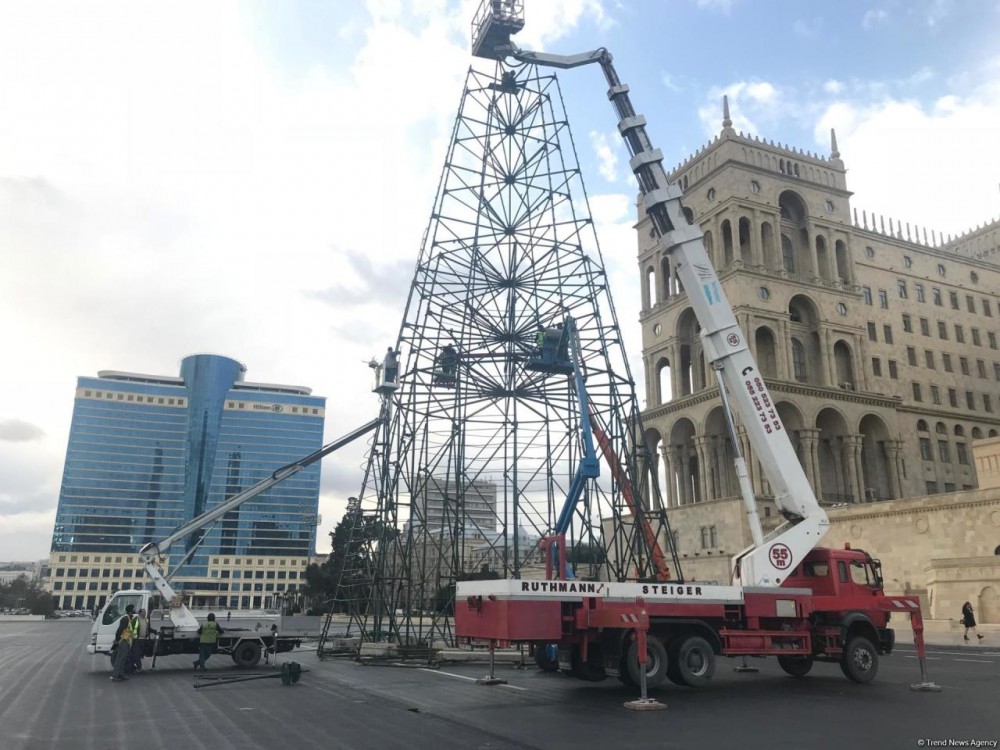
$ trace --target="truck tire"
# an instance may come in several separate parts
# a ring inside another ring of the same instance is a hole
[[[810,672],[814,664],[814,660],[812,656],[804,656],[800,655],[794,656],[786,656],[780,655],[776,658],[780,667],[785,673],[794,677],[800,677],[804,676]]]
[[[535,662],[539,669],[544,672],[556,672],[559,668],[558,658],[553,658],[549,653],[549,644],[535,644],[534,651],[534,656]]]
[[[237,667],[245,669],[252,668],[258,664],[261,658],[262,652],[262,648],[260,643],[255,641],[241,641],[232,652],[232,658]]]
[[[704,639],[698,636],[689,636],[679,643],[676,649],[676,656],[671,660],[672,670],[671,680],[678,684],[695,688],[702,687],[708,684],[714,674],[715,664],[715,654],[710,644]]]
[[[667,651],[660,639],[652,635],[646,635],[646,683],[647,689],[652,689],[661,685],[667,675],[668,658]],[[633,640],[629,646],[625,659],[629,681],[636,686],[640,685],[641,676],[639,658],[638,640]]]
[[[854,636],[848,642],[844,649],[840,662],[841,670],[847,678],[857,683],[866,684],[872,682],[877,674],[879,662],[877,650],[870,640],[862,636]]]

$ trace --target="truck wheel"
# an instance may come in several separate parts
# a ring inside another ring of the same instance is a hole
[[[251,668],[257,665],[261,658],[262,652],[261,643],[253,641],[243,641],[233,650],[232,657],[238,668]]]
[[[667,652],[659,638],[647,634],[646,641],[646,681],[647,689],[652,689],[658,687],[666,677],[668,658]],[[641,674],[638,659],[638,640],[634,640],[630,644],[625,657],[627,670],[631,683],[636,686],[640,686]]]
[[[789,675],[796,677],[802,677],[809,673],[814,663],[813,656],[786,656],[778,655],[777,660],[780,668]]]
[[[710,644],[703,638],[696,636],[690,636],[680,643],[677,649],[675,664],[675,669],[678,680],[673,680],[679,684],[695,688],[707,685],[714,674],[715,664],[715,654]]]
[[[845,676],[853,681],[863,684],[873,682],[878,670],[878,652],[870,640],[862,636],[854,636],[847,644],[843,652],[840,663],[841,669]]]
[[[534,657],[536,665],[544,672],[554,672],[558,671],[559,666],[557,657],[553,659],[549,652],[549,644],[536,644],[534,650]]]

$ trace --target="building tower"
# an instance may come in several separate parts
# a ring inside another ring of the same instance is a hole
[[[373,593],[360,614],[365,632],[388,633],[402,645],[452,641],[448,619],[456,576],[544,577],[544,569],[522,544],[552,531],[582,455],[580,404],[569,373],[536,370],[539,328],[553,328],[572,318],[579,332],[583,365],[595,423],[608,437],[621,468],[619,476],[603,461],[601,478],[588,480],[568,535],[569,556],[579,576],[648,576],[651,564],[641,535],[623,517],[631,517],[621,485],[637,486],[638,412],[625,352],[556,79],[531,65],[498,65],[487,73],[470,70],[399,336],[399,381],[392,385],[389,427],[376,438],[361,499],[379,531],[363,558],[372,561]],[[602,518],[623,532],[608,539],[602,532]],[[472,570],[472,559],[494,561],[498,568]],[[486,485],[493,485],[491,504],[480,502]],[[433,505],[434,523],[421,514]]]
[[[146,543],[159,541],[185,522],[257,483],[277,468],[311,453],[322,444],[325,399],[302,387],[244,382],[245,366],[230,358],[212,355],[193,355],[182,360],[179,377],[107,371],[79,379],[52,544],[52,592],[60,608],[100,607],[113,590],[143,586],[146,578],[137,550]],[[318,463],[224,516],[216,525],[175,546],[164,564],[194,606],[263,607],[297,589],[309,557],[314,554],[320,477]]]
[[[721,133],[668,175],[685,190],[685,205],[705,232],[705,243],[816,495],[827,507],[970,489],[976,485],[970,440],[997,434],[1000,393],[1000,312],[999,223],[989,225],[952,240],[894,221],[851,210],[845,170],[833,131],[828,158],[735,132],[725,99]],[[666,500],[686,571],[703,579],[724,578],[727,558],[749,542],[732,469],[732,450],[715,384],[706,368],[696,322],[667,259],[656,256],[646,217],[639,217],[638,236],[647,406],[643,414],[649,452],[657,457],[657,481]],[[768,487],[745,440],[743,445],[765,528],[778,525]]]

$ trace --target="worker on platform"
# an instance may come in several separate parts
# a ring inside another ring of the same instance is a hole
[[[383,363],[384,381],[387,385],[396,383],[398,372],[398,353],[391,345],[387,350]]]
[[[194,668],[197,672],[199,668],[204,671],[206,669],[205,664],[215,649],[218,641],[218,636],[225,632],[216,622],[214,613],[209,613],[206,622],[201,625],[198,629],[199,639],[199,658],[194,663]]]
[[[546,336],[546,329],[539,323],[536,335],[536,344],[538,355],[541,358],[544,347]]]
[[[110,679],[114,682],[120,682],[128,679],[124,673],[129,661],[134,632],[132,625],[134,609],[134,605],[128,604],[124,613],[119,620],[115,636],[113,664],[113,672]]]

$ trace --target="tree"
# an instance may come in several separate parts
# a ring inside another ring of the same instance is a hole
[[[386,543],[398,536],[398,531],[389,527],[385,522],[371,516],[365,516],[358,502],[353,497],[344,515],[330,535],[331,541],[331,552],[327,560],[321,565],[309,565],[306,570],[306,584],[302,590],[311,598],[326,602],[332,599],[334,611],[347,612],[349,600],[370,598],[374,564],[373,553],[380,544]]]
[[[25,576],[20,576],[7,583],[0,584],[0,607],[13,609],[20,608],[29,608],[32,614],[49,616],[54,609],[51,595],[45,590],[38,581],[29,579]]]

